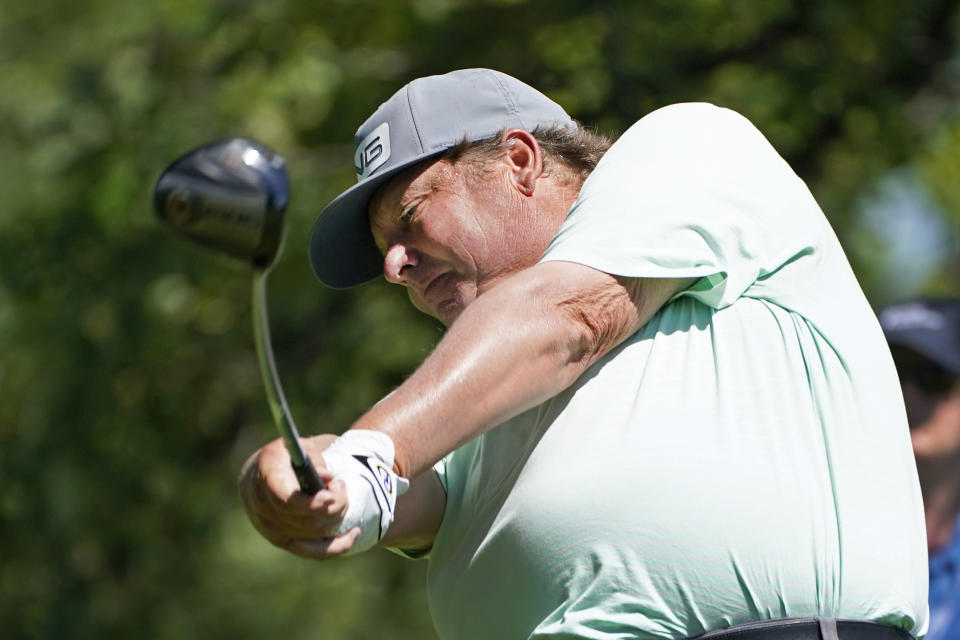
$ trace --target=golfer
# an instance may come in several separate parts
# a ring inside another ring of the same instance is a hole
[[[414,80],[379,107],[357,132],[354,160],[359,181],[325,208],[311,232],[310,259],[321,282],[347,288],[380,276],[405,287],[413,304],[449,327],[436,349],[410,377],[341,435],[308,438],[304,445],[329,487],[313,497],[301,494],[280,441],[258,450],[241,471],[240,487],[250,519],[267,540],[299,556],[323,559],[381,546],[428,558],[428,594],[436,629],[441,639],[567,639],[682,638],[902,640],[923,635],[927,625],[927,562],[921,497],[898,379],[884,336],[824,215],[806,187],[751,123],[732,111],[705,104],[678,104],[657,110],[637,122],[613,144],[583,128],[546,96],[517,80],[492,70],[472,69]]]

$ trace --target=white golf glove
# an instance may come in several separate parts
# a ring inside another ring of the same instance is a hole
[[[392,439],[384,433],[370,430],[358,429],[347,431],[331,444],[322,454],[325,466],[335,477],[342,480],[346,488],[348,504],[346,513],[335,534],[341,535],[355,527],[360,527],[360,535],[346,555],[350,555],[370,549],[383,538],[393,520],[397,497],[408,489],[410,481],[397,475],[393,469],[395,451]]]

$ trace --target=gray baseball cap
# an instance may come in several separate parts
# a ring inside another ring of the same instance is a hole
[[[560,106],[535,89],[508,75],[489,69],[464,69],[441,75],[419,78],[407,84],[379,107],[356,131],[354,161],[358,182],[335,199],[320,213],[312,228],[309,243],[309,257],[314,272],[323,283],[334,288],[348,288],[381,276],[383,259],[373,241],[368,222],[368,204],[375,191],[402,170],[441,153],[461,142],[481,140],[507,128],[517,127],[528,131],[556,125],[574,127],[578,126]]]
[[[946,299],[923,299],[890,306],[880,311],[878,315],[881,326],[890,345],[906,347],[955,375],[960,375],[960,300]]]

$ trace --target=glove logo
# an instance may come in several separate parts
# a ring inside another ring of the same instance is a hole
[[[392,470],[388,468],[381,462],[378,459],[355,454],[353,457],[362,464],[364,465],[371,475],[376,481],[376,485],[380,490],[381,496],[378,496],[378,501],[382,502],[388,512],[393,512],[394,492],[394,486]]]
[[[390,472],[386,468],[384,465],[377,463],[374,470],[378,477],[380,483],[388,494],[393,494],[393,484]]]

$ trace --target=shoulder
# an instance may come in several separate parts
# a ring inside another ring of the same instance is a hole
[[[619,138],[612,148],[632,146],[641,143],[660,142],[669,143],[673,146],[689,143],[703,143],[732,136],[756,136],[760,135],[756,127],[745,117],[734,110],[703,102],[697,103],[679,103],[666,106],[649,113],[634,124]]]
[[[658,108],[644,116],[641,120],[678,118],[683,119],[705,119],[709,120],[724,119],[746,119],[742,115],[732,109],[705,102],[688,102],[671,104]]]
[[[736,111],[711,104],[699,102],[674,104],[657,109],[637,121],[614,143],[599,163],[597,169],[615,173],[619,170],[645,171],[649,176],[675,175],[678,170],[689,176],[717,176],[767,163],[777,154],[769,142],[751,121]]]

